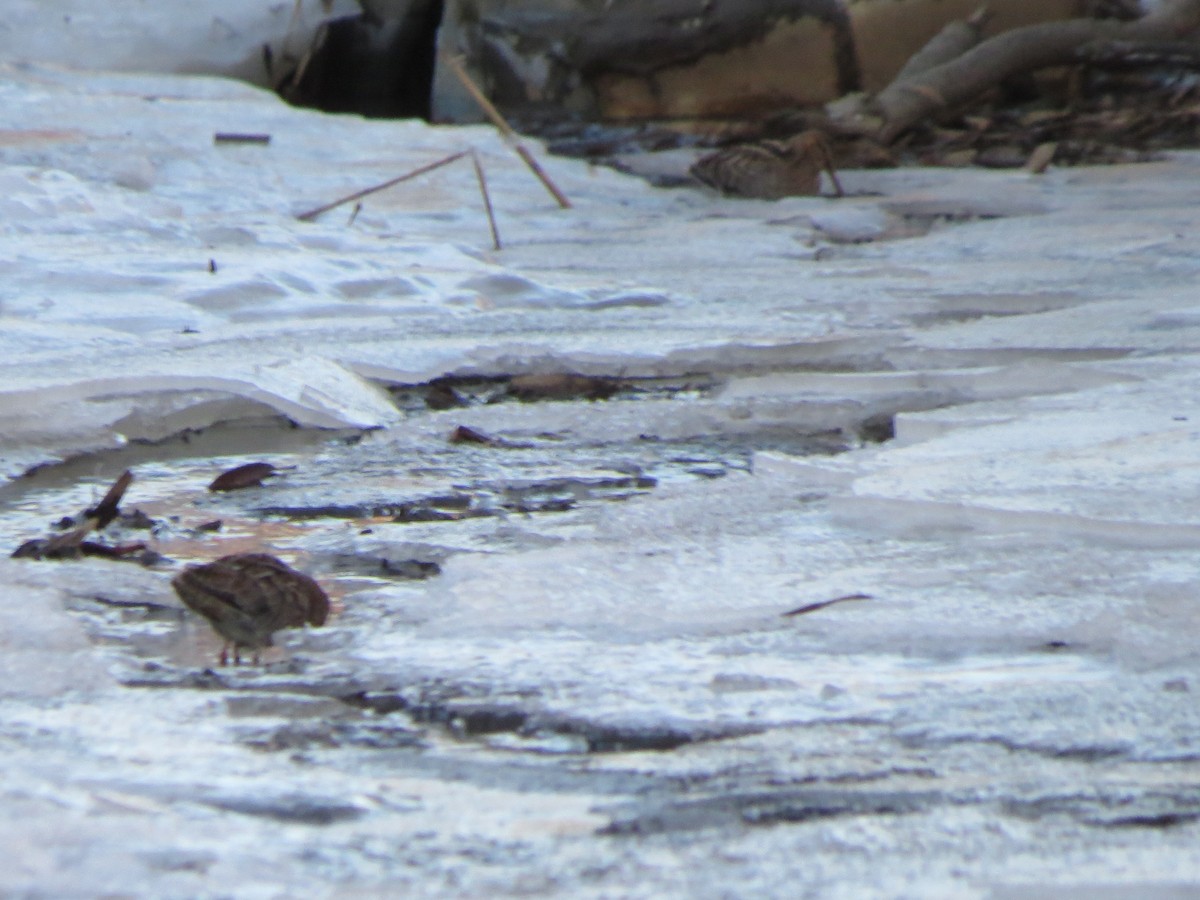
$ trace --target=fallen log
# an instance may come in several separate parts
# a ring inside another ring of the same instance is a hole
[[[1132,46],[1179,40],[1200,27],[1200,0],[1168,0],[1140,19],[1128,22],[1111,20],[1079,19],[1021,27],[985,40],[952,60],[894,80],[871,100],[870,108],[882,118],[877,137],[888,144],[921,121],[940,112],[960,108],[1009,77],[1054,66],[1078,64],[1082,48],[1104,42],[1123,42]]]
[[[987,7],[982,7],[966,20],[950,22],[909,59],[893,79],[893,83],[908,81],[929,70],[953,60],[980,44],[983,29],[991,18],[991,14]]]

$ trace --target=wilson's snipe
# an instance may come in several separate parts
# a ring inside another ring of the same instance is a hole
[[[690,169],[691,174],[700,181],[726,194],[763,199],[777,199],[787,196],[820,194],[820,171],[828,171],[838,196],[843,194],[833,166],[832,154],[828,141],[822,132],[810,129],[786,140],[768,140],[734,146],[716,151],[701,158]]]
[[[259,663],[259,649],[273,645],[273,632],[283,628],[325,624],[329,610],[329,597],[315,580],[265,553],[228,555],[208,564],[187,567],[172,580],[173,587],[185,605],[205,617],[225,640],[220,656],[220,665],[227,665],[229,648],[232,644],[235,664],[240,664],[240,649],[254,649],[254,663]]]

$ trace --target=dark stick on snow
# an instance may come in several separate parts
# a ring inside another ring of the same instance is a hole
[[[322,214],[347,203],[355,201],[371,194],[384,190],[402,182],[419,176],[451,163],[467,155],[470,151],[461,151],[411,171],[405,174],[346,196],[329,203],[297,215],[297,219],[303,221],[311,221]]]
[[[860,593],[843,596],[828,600],[808,604],[784,613],[780,615],[785,617],[789,617],[801,615],[817,611],[833,605],[847,601],[873,599],[872,595]]]
[[[94,519],[96,530],[104,529],[118,514],[118,508],[120,502],[133,479],[132,471],[126,470],[116,480],[97,506],[86,511],[85,515],[89,519]]]
[[[462,64],[461,58],[446,54],[443,59],[484,113],[526,165],[554,198],[561,208],[571,208],[571,203],[540,166],[531,153],[520,141],[515,131],[469,76]]]
[[[34,558],[53,557],[78,552],[85,538],[94,531],[100,530],[107,526],[118,514],[119,503],[133,479],[132,471],[126,470],[116,480],[97,506],[86,511],[83,524],[65,533],[49,539],[44,542],[31,542],[39,545],[32,554]],[[25,555],[19,547],[16,555]]]
[[[476,152],[472,149],[471,156],[484,204],[493,241],[493,246],[498,252],[502,247],[494,216],[493,208],[484,172]]]
[[[214,143],[220,144],[225,143],[236,144],[234,143],[249,144],[269,144],[271,140],[271,135],[263,133],[246,133],[218,132],[214,134]]]

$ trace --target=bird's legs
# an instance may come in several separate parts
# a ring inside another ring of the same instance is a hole
[[[219,665],[223,667],[229,665],[229,650],[232,645],[233,651],[233,663],[236,667],[241,665],[240,650],[240,645],[233,641],[226,640],[219,655]],[[254,663],[258,664],[259,660],[257,651],[255,651],[254,658]]]
[[[229,665],[229,651],[232,646],[233,652],[233,666],[239,666],[242,664],[240,654],[241,645],[231,641],[226,641],[222,647],[218,660],[220,666],[224,667]],[[259,649],[255,649],[252,658],[252,665],[258,666],[261,665],[261,657]]]

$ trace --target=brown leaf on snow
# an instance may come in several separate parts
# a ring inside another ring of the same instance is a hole
[[[449,442],[453,444],[470,443],[488,446],[500,446],[503,442],[483,432],[469,426],[458,425],[450,435]]]
[[[215,492],[228,491],[260,486],[265,479],[279,473],[277,469],[271,464],[263,462],[254,462],[239,466],[224,472],[220,475],[208,486],[208,490]]]

